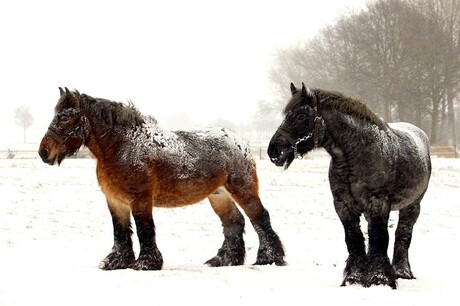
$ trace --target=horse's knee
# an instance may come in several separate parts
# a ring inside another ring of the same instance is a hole
[[[115,221],[122,226],[127,227],[131,226],[130,225],[131,220],[130,218],[131,214],[131,210],[130,206],[121,201],[117,201],[113,199],[107,199],[107,202],[109,210],[113,220]]]
[[[215,212],[220,218],[225,231],[235,231],[242,232],[245,223],[244,218],[240,211],[236,206],[232,198],[229,194],[225,189],[221,187],[208,196],[208,198],[212,207]]]

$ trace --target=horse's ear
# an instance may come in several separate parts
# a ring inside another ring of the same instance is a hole
[[[65,95],[65,94],[64,90],[60,87],[59,86],[60,96],[61,97]]]
[[[302,85],[301,94],[302,98],[306,100],[307,104],[313,107],[317,106],[316,105],[316,99],[308,87],[307,88],[303,82],[302,81]]]
[[[306,87],[304,83],[302,81],[302,87],[301,92],[302,90],[302,96],[304,97],[308,97],[310,92],[310,90]]]
[[[73,92],[73,94],[66,86],[65,88],[65,94],[68,95],[69,99],[69,100],[71,103],[71,107],[76,108],[74,109],[79,109],[80,107],[80,95],[78,91]]]
[[[298,91],[294,84],[291,82],[290,86],[291,94],[293,95]]]

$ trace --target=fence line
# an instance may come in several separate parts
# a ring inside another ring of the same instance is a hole
[[[40,158],[38,154],[37,150],[18,149],[20,150],[7,149],[9,150],[0,150],[0,159],[36,159]],[[459,158],[460,156],[459,152],[457,152],[453,146],[434,146],[430,148],[431,155],[434,157],[451,158]],[[250,145],[251,152],[255,159],[264,160],[268,159],[267,149],[267,145],[258,143],[254,143]],[[70,158],[91,158],[91,154],[87,148],[83,148],[73,156]],[[327,154],[323,150],[313,156],[317,157],[318,155],[322,156]]]

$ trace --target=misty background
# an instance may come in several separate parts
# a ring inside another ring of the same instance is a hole
[[[0,82],[1,86],[0,139],[1,150],[24,142],[38,144],[53,116],[53,109],[59,96],[58,86],[78,90],[89,95],[123,102],[132,101],[142,113],[154,115],[164,129],[191,129],[209,125],[227,126],[253,142],[267,142],[281,120],[280,113],[289,96],[289,84],[304,82],[308,86],[342,91],[349,95],[361,97],[387,121],[406,121],[414,123],[425,130],[434,144],[457,146],[459,134],[455,119],[459,116],[460,72],[460,0],[395,0],[251,1],[56,1],[31,1],[0,2]]]

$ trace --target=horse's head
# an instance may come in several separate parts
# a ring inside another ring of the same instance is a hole
[[[302,87],[300,91],[291,83],[291,90],[292,96],[284,111],[285,117],[278,129],[272,137],[267,152],[272,162],[277,166],[283,166],[287,169],[296,157],[301,157],[313,149],[318,145],[324,135],[325,129],[323,120],[318,112],[318,102],[316,97],[302,82]]]
[[[70,92],[66,87],[65,90],[59,87],[60,93],[60,98],[55,108],[55,114],[40,144],[39,150],[39,154],[43,161],[48,164],[53,165],[57,162],[58,166],[62,162],[65,157],[70,156],[77,152],[82,145],[85,144],[89,134],[89,120],[81,113],[80,102],[80,95],[78,91]]]

